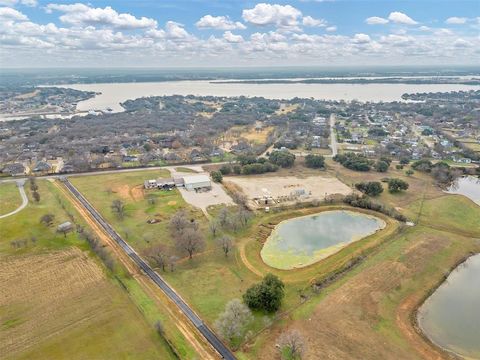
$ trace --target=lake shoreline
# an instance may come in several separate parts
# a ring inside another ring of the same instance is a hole
[[[426,294],[422,297],[411,313],[410,320],[411,320],[411,324],[417,334],[426,342],[441,352],[449,356],[449,358],[452,354],[456,358],[467,358],[463,355],[459,354],[452,350],[446,348],[435,342],[424,332],[419,323],[420,309],[433,294],[445,283],[448,278],[453,272],[456,269],[466,262],[471,258],[475,256],[479,256],[480,252],[474,253],[475,252],[470,252],[455,262],[448,270],[438,281],[434,286],[428,290]]]

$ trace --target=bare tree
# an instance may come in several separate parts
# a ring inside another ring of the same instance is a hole
[[[111,208],[113,213],[122,221],[125,216],[125,203],[121,200],[117,200],[119,199],[112,201]]]
[[[221,226],[224,227],[228,224],[228,220],[230,216],[228,209],[225,206],[221,208],[218,215],[218,220]]]
[[[189,223],[186,212],[183,210],[179,210],[174,214],[170,220],[169,225],[171,231],[174,235],[178,235],[184,231],[189,225]]]
[[[209,229],[213,237],[216,237],[218,230],[219,224],[217,220],[211,219],[209,223]]]
[[[233,191],[231,194],[232,200],[238,205],[242,207],[246,208],[248,203],[248,199],[246,195],[238,191]]]
[[[205,242],[200,232],[192,228],[185,228],[179,235],[176,241],[176,245],[178,249],[188,252],[190,260],[192,258],[194,253],[202,250],[205,246]]]
[[[238,212],[237,213],[237,217],[239,221],[243,227],[247,226],[247,225],[249,221],[252,217],[252,213],[246,209],[244,208],[239,208]]]
[[[178,257],[174,255],[173,255],[169,257],[168,264],[171,272],[173,272],[175,269],[176,262],[178,261]]]
[[[221,247],[226,257],[228,257],[229,252],[230,253],[234,246],[232,239],[232,238],[226,235],[224,235],[218,240]]]
[[[250,309],[239,299],[233,299],[226,305],[225,310],[216,321],[214,325],[220,335],[231,343],[236,339],[240,339],[244,334],[246,327],[253,319]]]
[[[40,223],[44,224],[46,226],[51,226],[53,223],[55,216],[52,214],[44,214],[40,219]]]
[[[34,192],[38,191],[38,185],[37,185],[35,177],[31,177],[33,176],[29,177],[30,187],[31,191]]]
[[[39,195],[38,191],[33,191],[32,195],[34,200],[38,203],[40,200],[40,193]]]
[[[169,261],[169,256],[164,246],[160,244],[156,246],[147,250],[146,252],[146,256],[152,260],[156,265],[157,267],[161,267],[164,272]]]
[[[298,330],[293,330],[286,332],[282,333],[279,339],[280,350],[282,359],[291,359],[300,360],[305,352],[306,351],[306,347],[302,336]]]

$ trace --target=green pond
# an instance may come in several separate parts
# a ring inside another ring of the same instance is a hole
[[[427,300],[420,308],[418,314],[418,322],[423,332],[437,345],[468,359],[480,359],[480,259],[480,255],[475,255],[455,269],[446,280]]]
[[[291,219],[278,224],[264,245],[261,251],[261,257],[266,264],[272,267],[285,270],[307,266],[320,260],[338,251],[350,243],[368,236],[385,227],[385,222],[378,218],[358,212],[339,210],[322,212],[318,214]]]

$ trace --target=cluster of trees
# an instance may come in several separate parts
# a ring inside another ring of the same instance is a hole
[[[392,208],[387,207],[380,203],[375,202],[365,196],[360,196],[356,194],[352,194],[344,197],[343,202],[352,206],[360,208],[367,209],[379,212],[394,218],[399,221],[406,222],[407,218],[396,210]]]
[[[121,200],[120,200],[117,199],[112,201],[111,208],[112,211],[119,220],[123,220],[126,214],[126,207],[125,203]]]
[[[244,301],[251,310],[259,310],[269,312],[275,312],[280,308],[282,300],[285,294],[284,291],[284,284],[278,277],[272,274],[267,274],[260,283],[254,285],[247,289],[246,293],[242,296]]]
[[[97,238],[87,230],[80,226],[76,227],[80,238],[84,239],[89,245],[92,251],[103,261],[106,266],[110,271],[114,271],[115,267],[115,261],[114,259],[108,250],[108,248],[103,246]]]
[[[222,175],[226,175],[234,173],[238,175],[241,174],[245,175],[256,174],[260,174],[269,172],[273,172],[278,171],[279,167],[271,162],[264,158],[258,158],[254,156],[242,155],[237,158],[238,164],[233,165],[227,164],[223,165],[219,170]]]
[[[29,180],[30,185],[30,189],[32,193],[32,198],[33,196],[34,201],[38,203],[40,200],[40,195],[38,191],[38,185],[36,182],[36,181],[35,177],[30,177]]]
[[[288,168],[292,167],[295,161],[295,155],[287,151],[274,151],[270,153],[269,157],[269,161],[274,164],[284,168]]]
[[[189,219],[186,212],[183,209],[174,214],[170,220],[169,225],[171,234],[176,246],[179,251],[188,253],[189,258],[192,259],[194,253],[201,251],[205,246],[205,241],[197,223],[196,219]]]
[[[369,182],[364,182],[356,183],[355,185],[356,189],[369,196],[375,197],[376,196],[380,195],[383,191],[383,187],[381,183],[377,181],[371,181]]]
[[[216,218],[211,220],[209,224],[209,228],[211,233],[214,238],[219,234],[220,230],[231,231],[235,232],[242,228],[246,227],[253,215],[251,211],[240,205],[235,211],[231,211],[225,206],[220,209],[220,210]]]
[[[324,168],[325,166],[325,159],[323,156],[319,155],[314,155],[310,154],[305,157],[305,166],[309,168]]]
[[[457,168],[453,168],[445,162],[440,161],[434,164],[429,160],[423,159],[412,163],[411,167],[416,170],[419,171],[430,173],[435,180],[440,184],[445,185],[450,183],[463,174],[462,170]]]
[[[335,161],[340,163],[346,168],[357,171],[365,171],[365,172],[370,170],[372,165],[372,161],[368,159],[363,155],[350,152],[343,154],[338,154],[332,159]]]
[[[164,271],[167,271],[167,267],[172,273],[175,269],[175,265],[179,257],[170,254],[166,246],[162,244],[156,244],[158,245],[148,248],[145,252],[145,256],[152,262],[154,266],[160,268]]]

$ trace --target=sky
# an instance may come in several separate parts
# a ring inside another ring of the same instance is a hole
[[[480,0],[307,0],[266,2],[223,0],[124,0],[88,1],[0,0],[0,67],[195,67],[316,66],[397,65],[480,65]]]

